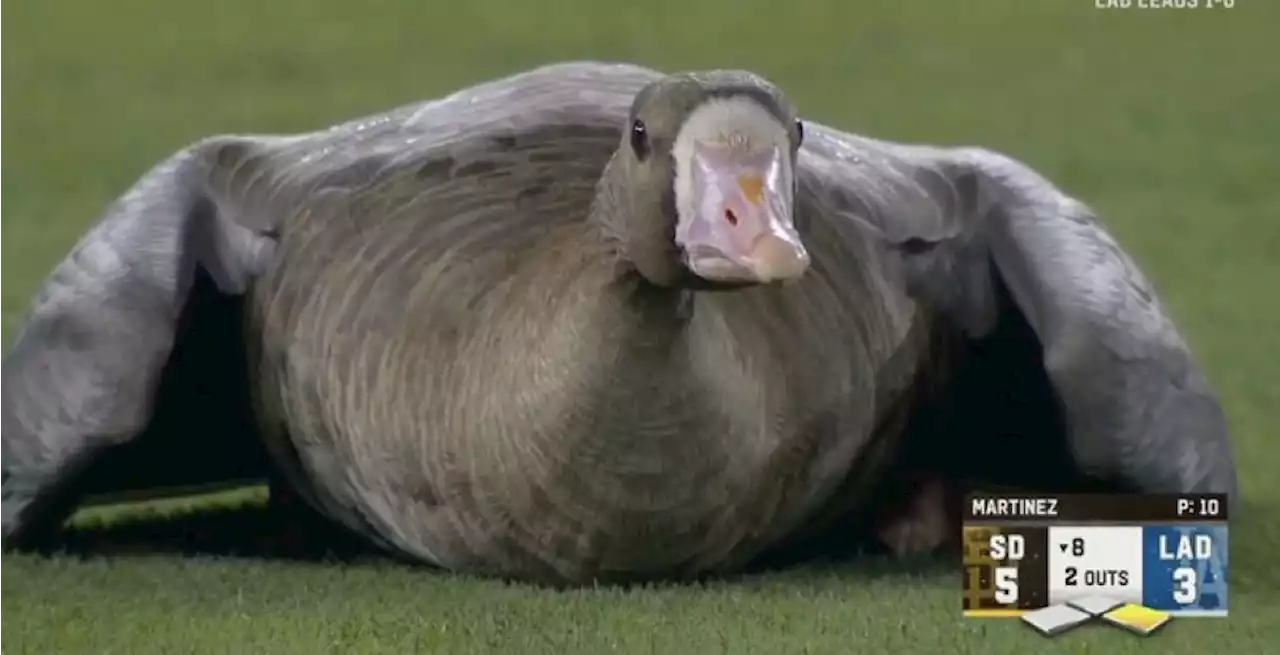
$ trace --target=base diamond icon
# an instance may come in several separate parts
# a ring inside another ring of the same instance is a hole
[[[1020,617],[1023,621],[1041,633],[1047,636],[1054,636],[1077,626],[1091,619],[1092,614],[1066,605],[1056,605],[1025,613]]]
[[[1069,601],[1067,604],[1072,607],[1088,614],[1093,617],[1099,617],[1125,604],[1123,602],[1102,596],[1091,596],[1089,597]]]

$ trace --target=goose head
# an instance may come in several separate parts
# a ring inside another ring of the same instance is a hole
[[[794,222],[795,162],[804,131],[793,107],[777,87],[756,74],[738,71],[715,71],[671,75],[646,85],[634,99],[620,145],[605,176],[613,178],[613,232],[621,237],[623,255],[652,285],[703,288],[730,288],[794,280],[805,272],[811,260]]]

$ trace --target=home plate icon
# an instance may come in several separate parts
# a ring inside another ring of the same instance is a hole
[[[1169,614],[1132,603],[1127,603],[1102,596],[1091,596],[1025,613],[1021,617],[1023,621],[1045,636],[1055,636],[1083,624],[1099,619],[1143,636],[1150,635],[1171,620]]]

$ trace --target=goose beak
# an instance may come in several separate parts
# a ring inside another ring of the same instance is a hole
[[[759,283],[794,280],[806,271],[811,260],[793,223],[793,190],[790,158],[780,149],[756,153],[745,153],[728,147],[699,144],[693,154],[691,166],[694,215],[679,217],[675,239],[683,251],[687,268],[698,277],[714,282]]]

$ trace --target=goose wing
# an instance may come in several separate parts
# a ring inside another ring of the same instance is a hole
[[[1155,492],[1237,492],[1236,468],[1224,412],[1203,371],[1146,277],[1091,209],[1024,164],[999,153],[973,148],[947,149],[876,141],[814,126],[802,160],[804,189],[835,219],[857,220],[896,250],[908,291],[956,329],[966,362],[955,376],[954,410],[963,434],[952,434],[943,448],[953,464],[986,481],[1032,487],[1066,486],[1073,473],[1112,486]]]
[[[280,230],[307,199],[374,188],[379,177],[460,143],[473,150],[490,135],[515,133],[590,119],[599,123],[624,116],[632,94],[657,73],[637,66],[599,62],[572,62],[546,66],[471,87],[444,97],[298,136],[225,136],[206,139],[171,156],[151,170],[111,206],[47,278],[3,364],[3,532],[5,547],[36,539],[60,522],[83,492],[198,481],[166,479],[165,470],[189,479],[193,471],[173,460],[206,459],[203,483],[230,475],[262,475],[243,459],[259,451],[230,448],[224,439],[238,433],[254,441],[239,323],[243,292],[273,263]],[[90,467],[160,431],[184,435],[141,459],[124,457],[95,482],[83,475]],[[492,147],[512,148],[498,138]]]
[[[235,312],[216,298],[238,296],[271,260],[274,244],[272,214],[266,205],[253,199],[252,186],[246,184],[287,140],[222,137],[201,142],[172,156],[147,173],[105,213],[45,280],[3,365],[3,534],[6,547],[57,525],[76,494],[73,485],[103,450],[132,441],[149,425],[163,375],[180,365],[169,366],[180,324],[194,312],[215,323]],[[218,361],[207,348],[187,349],[187,361]],[[194,289],[207,290],[200,302],[191,302]]]

